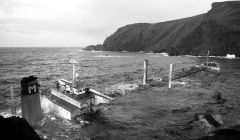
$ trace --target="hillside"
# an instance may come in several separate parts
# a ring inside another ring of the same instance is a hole
[[[176,20],[152,24],[148,23],[138,23],[124,26],[120,28],[113,34],[106,38],[102,45],[92,46],[87,48],[91,50],[94,49],[108,51],[145,51],[162,52],[166,52],[172,55],[183,55],[187,54],[194,55],[206,55],[208,50],[211,52],[211,55],[215,55],[224,56],[227,54],[234,54],[239,57],[240,55],[240,1],[229,1],[227,2],[221,2],[213,3],[211,10],[204,14],[199,15],[192,17]]]

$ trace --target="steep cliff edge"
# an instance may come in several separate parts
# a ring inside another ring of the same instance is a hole
[[[94,46],[90,47],[94,50],[115,51],[145,51],[162,52],[166,52],[172,55],[183,55],[187,54],[194,55],[206,55],[208,50],[211,52],[211,55],[217,55],[224,56],[227,54],[234,54],[240,57],[240,1],[228,1],[226,2],[221,2],[213,3],[211,10],[204,14],[182,19],[152,24],[148,23],[139,23],[135,24],[127,25],[118,29],[115,33],[106,38],[103,44],[99,46]]]

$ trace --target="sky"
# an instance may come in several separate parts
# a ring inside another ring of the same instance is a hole
[[[115,32],[119,28],[128,24],[139,23],[154,23],[183,18],[205,13],[211,9],[211,2],[217,2],[224,0],[0,0],[0,47],[84,47],[88,45],[102,44],[106,38]]]

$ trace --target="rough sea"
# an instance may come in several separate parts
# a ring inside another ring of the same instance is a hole
[[[17,104],[20,109],[20,84],[21,78],[32,75],[37,76],[43,93],[48,94],[51,88],[55,88],[55,81],[62,78],[72,81],[72,65],[68,61],[73,59],[77,61],[76,69],[83,87],[89,87],[101,92],[106,93],[109,88],[113,88],[117,86],[123,87],[128,84],[137,85],[141,84],[143,75],[143,64],[144,60],[148,60],[148,78],[160,77],[168,74],[169,64],[174,64],[174,70],[192,66],[206,61],[206,57],[177,56],[171,57],[161,54],[142,52],[112,52],[90,51],[84,51],[80,48],[0,48],[0,113],[7,113],[9,109],[10,93],[10,87],[13,85],[14,93],[17,97]],[[155,105],[157,101],[161,101],[161,99],[156,100],[154,89],[150,90],[127,91],[125,95],[121,96],[119,95],[115,97],[115,101],[111,104],[104,108],[97,114],[85,122],[83,126],[80,122],[72,122],[64,120],[50,114],[45,119],[42,123],[36,130],[43,138],[50,139],[140,139],[171,139],[192,138],[192,135],[183,136],[176,131],[172,131],[168,130],[177,119],[167,117],[171,112],[167,106]],[[219,62],[228,75],[236,73],[235,77],[239,80],[240,60],[238,59],[230,60],[222,58],[215,58],[211,57],[210,59]],[[190,118],[186,115],[183,122]],[[233,84],[232,87],[234,88],[238,86]]]

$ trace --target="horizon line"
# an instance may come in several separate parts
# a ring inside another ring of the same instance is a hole
[[[2,48],[83,48],[88,46],[0,46],[0,50]]]

